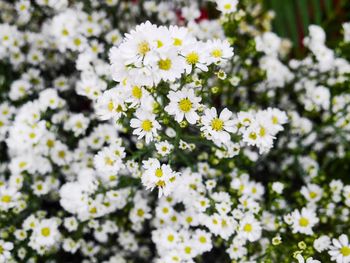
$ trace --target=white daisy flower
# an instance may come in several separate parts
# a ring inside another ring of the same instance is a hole
[[[333,238],[332,240],[332,244],[330,247],[328,252],[331,257],[331,261],[335,261],[338,263],[349,263],[350,261],[350,246],[348,238],[348,236],[344,234],[343,234],[337,239]]]
[[[153,140],[154,136],[157,136],[157,130],[161,129],[161,127],[157,120],[155,118],[156,116],[150,112],[142,110],[141,108],[136,111],[135,116],[136,118],[131,119],[130,124],[131,127],[135,129],[133,132],[133,134],[137,135],[139,140],[145,137],[145,140],[147,144]]]
[[[180,91],[175,92],[170,90],[168,97],[170,99],[170,103],[165,107],[165,111],[167,111],[170,115],[174,115],[177,122],[181,122],[184,118],[191,124],[195,124],[199,117],[196,111],[200,105],[201,98],[196,96],[193,89],[184,88]]]
[[[225,108],[218,117],[217,110],[213,107],[205,110],[204,115],[201,119],[203,126],[201,129],[205,134],[208,137],[216,143],[220,145],[229,141],[230,141],[230,133],[236,132],[235,122],[232,118],[232,112]]]

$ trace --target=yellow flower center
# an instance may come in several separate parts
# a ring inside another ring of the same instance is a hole
[[[185,247],[185,249],[184,249],[186,254],[190,254],[192,250],[191,247],[187,247],[189,246]]]
[[[272,123],[274,124],[278,124],[278,118],[274,116],[272,118]]]
[[[147,54],[150,50],[150,47],[148,42],[146,41],[142,41],[140,44],[139,42],[138,49],[139,54],[143,55],[143,56]]]
[[[54,141],[50,139],[49,139],[46,144],[49,148],[52,148],[54,145]]]
[[[221,57],[223,53],[221,49],[214,49],[211,53],[212,56],[216,58],[220,58]]]
[[[346,257],[347,256],[349,256],[350,254],[350,247],[346,246],[343,246],[340,250],[341,254]]]
[[[65,158],[65,152],[63,151],[59,151],[58,154],[59,157],[61,158]]]
[[[224,126],[224,122],[220,119],[218,118],[214,118],[211,122],[211,126],[213,130],[218,131],[222,131]]]
[[[299,219],[299,225],[303,227],[305,227],[309,225],[309,220],[307,218],[303,217]]]
[[[199,239],[200,243],[206,243],[207,241],[205,237],[203,236],[202,235]]]
[[[75,38],[77,39],[74,39],[74,43],[76,46],[80,46],[81,44],[81,40],[79,38]]]
[[[225,4],[224,7],[224,9],[229,10],[231,9],[232,5],[228,3],[229,4]]]
[[[249,135],[249,138],[253,140],[256,140],[257,138],[257,134],[255,132],[251,132]]]
[[[151,130],[153,127],[153,125],[151,121],[149,120],[144,120],[141,125],[142,129],[147,132],[151,131]]]
[[[157,168],[155,172],[155,175],[160,178],[161,177],[163,176],[163,172],[161,168]]]
[[[4,249],[0,244],[0,255],[3,253]]]
[[[251,232],[253,228],[251,224],[246,224],[243,229],[245,232]]]
[[[144,213],[143,209],[139,209],[137,210],[137,214],[139,217],[143,217]]]
[[[160,48],[164,45],[162,41],[161,40],[157,40],[157,47]]]
[[[48,237],[50,234],[50,228],[46,227],[41,229],[41,233],[44,237]]]
[[[162,70],[166,71],[170,70],[170,69],[172,65],[172,61],[169,59],[162,59],[158,61],[158,67]]]
[[[19,163],[19,168],[24,168],[27,164],[27,162],[23,162],[25,161]]]
[[[311,199],[313,199],[317,197],[317,193],[315,192],[310,192],[309,196],[310,196]]]
[[[182,44],[182,40],[178,38],[174,38],[174,40],[173,45],[176,46],[181,46]]]
[[[190,111],[192,107],[192,102],[187,98],[183,98],[185,99],[181,99],[178,104],[179,107],[181,111],[185,112],[189,112]]]
[[[62,35],[67,36],[69,35],[69,31],[67,29],[63,29],[62,31]]]
[[[259,133],[260,137],[264,137],[266,134],[266,129],[264,127],[260,127],[260,129]]]
[[[159,187],[164,187],[165,186],[165,182],[162,180],[160,180],[155,184]]]
[[[12,200],[11,196],[7,195],[3,195],[5,196],[2,196],[1,201],[5,203],[7,203],[11,202],[11,198]]]
[[[170,236],[169,234],[167,238],[169,242],[173,242],[174,240],[174,235],[170,234]]]
[[[194,65],[194,64],[198,63],[199,59],[199,55],[195,52],[193,52],[189,53],[186,57],[186,62],[189,64]]]
[[[141,99],[142,95],[142,89],[140,87],[136,86],[135,85],[132,89],[132,96],[138,99]]]
[[[110,101],[108,104],[108,109],[109,111],[113,111],[114,107],[113,101]]]
[[[115,163],[114,162],[110,157],[106,157],[105,160],[105,164],[111,166]]]

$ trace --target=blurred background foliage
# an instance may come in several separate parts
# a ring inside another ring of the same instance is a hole
[[[273,22],[273,31],[282,37],[289,38],[293,43],[293,52],[295,56],[299,57],[304,54],[305,50],[302,44],[302,40],[308,33],[308,26],[311,24],[321,25],[326,31],[327,35],[327,45],[333,47],[341,35],[341,24],[344,22],[350,21],[350,0],[263,0],[266,8],[274,11],[275,15]]]

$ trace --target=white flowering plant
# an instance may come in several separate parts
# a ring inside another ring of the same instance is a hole
[[[265,9],[261,0],[156,1],[152,0],[106,0],[100,1],[34,0],[0,1],[0,262],[68,262],[139,263],[308,262],[350,262],[349,226],[350,184],[348,177],[350,153],[349,139],[350,23],[342,23],[342,36],[331,49],[321,26],[311,25],[303,43],[308,50],[304,58],[296,59],[290,56],[291,42],[276,35],[271,28],[273,13]]]

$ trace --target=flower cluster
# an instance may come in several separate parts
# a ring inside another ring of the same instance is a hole
[[[161,263],[266,262],[350,262],[349,224],[350,184],[348,178],[350,115],[350,62],[350,23],[342,24],[344,37],[333,46],[327,42],[326,34],[320,26],[312,25],[303,42],[309,52],[301,59],[289,59],[290,42],[271,32],[272,14],[262,6],[262,0],[216,0],[198,1],[108,0],[100,1],[34,0],[0,1],[0,262],[100,262],[104,263],[149,262]]]

